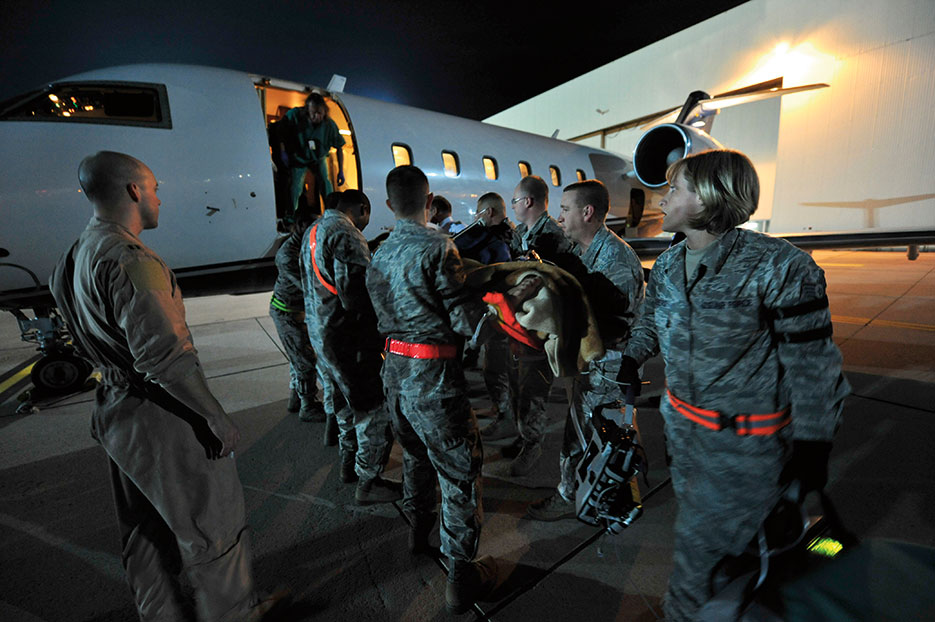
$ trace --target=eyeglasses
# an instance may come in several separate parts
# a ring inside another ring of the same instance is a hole
[[[524,197],[519,197],[511,199],[511,205],[514,205],[519,202],[526,199],[531,198],[528,196],[522,196]]]

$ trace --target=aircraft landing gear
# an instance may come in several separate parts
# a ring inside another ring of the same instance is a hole
[[[20,309],[10,310],[17,319],[23,341],[37,343],[43,357],[33,365],[30,376],[37,392],[57,395],[78,391],[85,383],[92,370],[91,364],[77,355],[73,346],[66,342],[68,335],[62,318],[52,308],[34,308],[35,317],[31,319]]]
[[[34,364],[30,374],[33,384],[37,390],[44,392],[58,394],[77,392],[85,383],[92,370],[91,366],[88,362],[72,353],[65,350],[58,350],[48,353],[41,359]]]

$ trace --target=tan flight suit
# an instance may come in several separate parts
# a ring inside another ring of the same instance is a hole
[[[203,374],[186,321],[181,295],[174,276],[161,259],[126,228],[94,217],[68,254],[58,261],[49,286],[79,348],[102,372],[103,380],[97,391],[91,433],[107,452],[123,550],[122,560],[141,620],[185,620],[177,576],[184,568],[195,589],[200,620],[241,620],[256,603],[252,581],[250,541],[245,522],[243,491],[232,456],[210,461],[206,456],[206,447],[220,444],[208,428],[205,418],[217,416],[218,405],[204,387]],[[171,396],[182,396],[197,412]]]

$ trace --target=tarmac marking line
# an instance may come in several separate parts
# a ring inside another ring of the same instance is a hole
[[[336,509],[338,505],[324,498],[314,496],[306,493],[290,494],[279,493],[267,490],[257,487],[243,484],[243,488],[257,492],[259,492],[281,498],[295,501],[306,502],[314,505],[318,505],[326,507],[330,509]]]
[[[125,575],[119,555],[104,553],[74,544],[63,538],[47,531],[44,526],[24,521],[4,513],[0,513],[0,524],[20,532],[26,536],[32,537],[49,545],[60,549],[88,563],[100,571],[109,578],[121,582],[125,581]]]
[[[29,364],[28,366],[18,371],[11,376],[0,383],[0,396],[12,386],[18,383],[26,376],[30,373],[34,364]]]
[[[912,329],[910,330],[935,331],[935,325],[918,323],[904,322],[888,320],[832,315],[831,318],[834,323],[870,326],[879,326]]]

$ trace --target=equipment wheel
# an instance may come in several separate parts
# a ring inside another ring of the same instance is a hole
[[[91,365],[83,359],[68,353],[55,352],[46,355],[34,364],[30,375],[34,386],[41,391],[59,394],[74,392],[81,388],[92,371]]]

